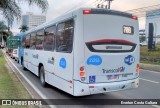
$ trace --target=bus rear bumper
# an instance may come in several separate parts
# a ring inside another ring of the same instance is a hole
[[[73,82],[77,84],[74,84],[78,86],[76,87],[75,85],[74,92],[74,96],[79,96],[88,95],[97,94],[110,92],[124,90],[128,89],[137,88],[139,85],[139,78],[136,78],[136,79],[125,81],[118,82],[106,83],[89,84],[85,84],[78,81]]]

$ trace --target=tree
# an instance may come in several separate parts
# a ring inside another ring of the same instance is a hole
[[[21,16],[21,10],[18,4],[22,2],[26,2],[30,5],[34,5],[34,4],[38,6],[38,7],[42,9],[42,12],[45,12],[48,8],[48,1],[46,0],[0,0],[0,12],[1,10],[4,17],[5,17],[9,24],[9,25],[13,25],[12,24],[14,20],[15,19],[19,20]]]
[[[2,40],[2,36],[3,38],[6,42],[7,37],[9,36],[11,32],[6,31],[8,30],[8,28],[5,24],[4,21],[0,21],[0,42]]]
[[[4,22],[5,21],[0,21],[0,31],[4,31],[8,29]]]
[[[21,25],[20,29],[19,27],[20,31],[20,32],[24,32],[28,30],[29,28],[28,29],[27,25]]]

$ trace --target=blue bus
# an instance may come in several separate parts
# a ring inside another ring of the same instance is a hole
[[[19,64],[23,64],[22,63],[21,61],[23,60],[24,50],[24,46],[23,48],[24,44],[23,46],[23,41],[25,38],[25,32],[21,32],[19,35],[20,43],[18,50],[18,60]]]

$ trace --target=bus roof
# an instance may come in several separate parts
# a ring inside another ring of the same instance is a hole
[[[53,25],[54,24],[56,23],[54,22],[60,21],[64,19],[68,16],[71,16],[74,12],[79,11],[86,10],[90,10],[90,14],[102,14],[115,15],[125,17],[132,18],[133,15],[132,14],[119,11],[115,10],[104,9],[98,8],[80,8],[73,11],[69,12],[68,12],[58,17],[57,17],[51,21],[44,23],[26,32],[26,34],[34,32],[34,31],[42,29]]]

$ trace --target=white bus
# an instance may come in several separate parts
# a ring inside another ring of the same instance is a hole
[[[130,14],[112,10],[101,9],[87,8],[82,8],[71,12],[59,17],[54,20],[50,22],[37,27],[27,32],[24,41],[25,45],[23,62],[23,68],[26,69],[26,68],[32,72],[36,75],[40,77],[40,82],[44,87],[47,83],[60,89],[74,96],[79,96],[95,94],[128,89],[137,88],[139,84],[139,37],[138,32],[139,30],[137,17]]]

